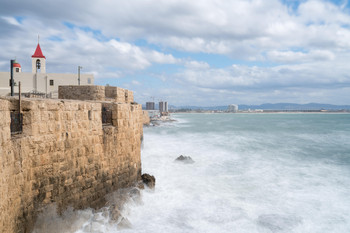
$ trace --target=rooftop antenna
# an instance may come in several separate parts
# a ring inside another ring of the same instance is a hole
[[[39,41],[40,37],[38,33],[38,35],[38,43],[39,45]]]

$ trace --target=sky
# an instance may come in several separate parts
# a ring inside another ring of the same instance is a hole
[[[193,1],[183,0],[68,0],[55,1],[51,0],[0,0],[0,71],[9,71],[10,60],[16,58],[21,65],[23,72],[31,72],[31,56],[34,52],[40,35],[40,43],[43,53],[46,57],[46,69],[48,73],[77,73],[78,66],[83,66],[82,73],[93,73],[97,85],[113,85],[133,90],[136,102],[143,104],[147,101],[168,101],[169,105],[184,106],[188,105],[205,106],[212,106],[233,104],[292,103],[307,103],[350,104],[350,5],[347,0],[200,0]]]

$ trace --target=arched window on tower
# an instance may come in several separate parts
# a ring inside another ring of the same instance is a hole
[[[40,59],[37,59],[36,62],[36,71],[40,70],[41,66],[41,64]]]

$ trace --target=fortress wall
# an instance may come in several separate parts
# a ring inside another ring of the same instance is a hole
[[[143,121],[142,119],[144,125],[149,125],[150,123],[150,119],[148,111],[144,110],[142,112]]]
[[[57,203],[59,212],[70,206],[79,209],[89,207],[98,208],[105,204],[104,196],[109,193],[120,188],[131,186],[140,179],[141,171],[141,161],[140,154],[142,131],[142,114],[141,105],[133,104],[103,103],[112,110],[112,124],[103,126],[101,116],[102,103],[66,100],[40,100],[26,99],[22,100],[23,124],[23,133],[11,136],[10,129],[10,111],[18,109],[17,100],[0,99],[0,197],[0,233],[29,232],[35,221],[38,210],[45,205],[53,202]]]
[[[131,103],[134,101],[133,92],[119,87],[111,86],[84,85],[71,85],[67,86],[58,86],[59,99],[65,99],[86,100],[107,101],[111,101],[119,103]]]
[[[9,225],[14,223],[14,221],[9,223],[10,218],[12,220],[16,219],[16,214],[12,211],[13,207],[18,208],[21,204],[21,196],[20,198],[21,189],[20,184],[24,183],[23,182],[23,178],[20,174],[20,166],[17,154],[12,150],[11,142],[11,134],[9,125],[11,121],[9,107],[10,103],[8,101],[0,99],[0,167],[0,232],[14,232],[13,227]]]
[[[127,90],[125,88],[126,96],[126,101],[127,103],[131,103],[135,101],[134,100],[133,91]]]
[[[91,85],[70,85],[68,86],[59,86],[58,89],[58,98],[61,99],[65,99],[84,100],[89,100],[104,101],[105,99],[105,87],[103,86]]]
[[[129,90],[124,89],[119,87],[111,86],[105,86],[105,95],[106,99],[113,99],[113,101],[120,103],[130,103],[134,101],[133,94],[133,92]]]
[[[125,90],[121,88],[112,86],[105,86],[105,97],[109,99],[114,99],[112,100],[120,103],[124,103],[125,101]]]

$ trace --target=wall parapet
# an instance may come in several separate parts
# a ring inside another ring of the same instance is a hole
[[[142,114],[141,105],[126,103],[90,101],[66,100],[23,99],[21,104],[23,117],[23,133],[15,136],[11,136],[10,127],[11,120],[10,113],[18,109],[18,100],[13,98],[0,98],[0,146],[0,218],[0,233],[29,232],[35,221],[38,210],[45,205],[53,202],[57,203],[58,209],[62,211],[69,206],[78,209],[90,207],[97,208],[105,204],[104,196],[112,191],[129,186],[140,180],[141,174],[141,139],[143,131],[142,126]],[[102,125],[102,106],[108,107],[112,113],[111,124]]]
[[[112,86],[108,86],[86,85],[69,85],[67,86],[59,86],[58,91],[59,99],[67,99],[84,100],[107,101],[111,101],[119,103],[131,103],[134,101],[133,92],[129,90],[118,87]]]

